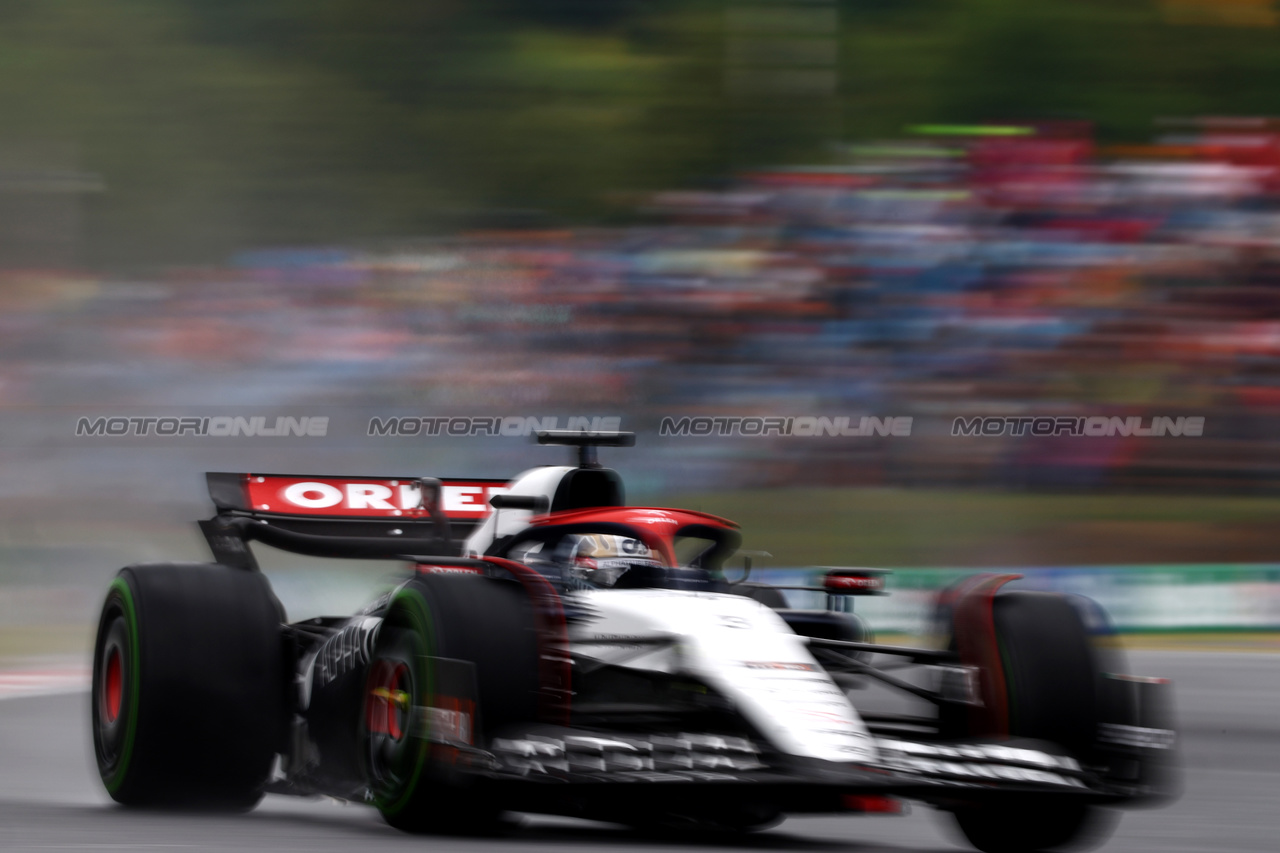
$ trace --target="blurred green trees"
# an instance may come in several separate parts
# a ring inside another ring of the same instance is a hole
[[[895,135],[916,122],[1065,117],[1092,120],[1106,139],[1149,138],[1155,116],[1274,113],[1280,66],[1274,27],[1175,23],[1170,0],[831,0],[832,33],[734,33],[735,9],[823,4],[823,0],[116,0],[5,0],[0,5],[0,171],[26,168],[21,150],[65,150],[63,167],[99,176],[106,190],[85,195],[82,259],[92,265],[215,260],[240,247],[416,235],[466,225],[549,224],[621,215],[638,191],[716,179],[751,164],[829,156],[828,141]],[[736,62],[769,76],[779,55],[784,71],[831,73],[831,91],[734,87]]]

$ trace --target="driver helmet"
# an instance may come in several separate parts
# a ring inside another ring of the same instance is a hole
[[[568,568],[571,575],[599,587],[612,587],[627,570],[637,565],[664,566],[663,562],[640,539],[614,534],[584,534],[570,537],[568,542],[561,544],[566,547]]]

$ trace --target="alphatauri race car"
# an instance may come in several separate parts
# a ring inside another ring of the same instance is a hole
[[[98,769],[109,796],[125,806],[249,809],[266,794],[332,797],[374,805],[389,824],[409,832],[474,832],[500,827],[508,811],[576,816],[663,831],[759,829],[795,813],[900,813],[908,800],[949,811],[973,846],[989,852],[1049,850],[1085,837],[1113,808],[1161,802],[1177,792],[1169,684],[1131,676],[1091,638],[1086,611],[1066,596],[1005,588],[1012,575],[975,575],[943,593],[936,604],[936,645],[917,648],[878,644],[851,605],[855,596],[884,593],[885,571],[831,568],[810,586],[826,596],[827,610],[788,608],[788,588],[751,582],[749,559],[725,568],[742,541],[734,522],[698,511],[626,506],[621,477],[596,463],[596,446],[630,446],[630,434],[541,433],[540,443],[575,445],[578,465],[537,467],[509,481],[207,474],[217,514],[201,524],[215,563],[129,565],[109,585],[96,638],[90,715]],[[253,542],[314,557],[392,560],[410,564],[401,584],[357,613],[290,623],[248,545]],[[873,682],[907,693],[932,710],[928,714],[858,713],[858,688]]]

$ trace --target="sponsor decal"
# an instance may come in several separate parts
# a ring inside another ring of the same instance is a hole
[[[423,574],[465,574],[484,575],[483,570],[477,567],[445,566],[439,566],[423,564],[419,564],[415,567],[417,572]]]
[[[255,510],[302,515],[424,518],[426,511],[419,508],[421,494],[414,480],[309,478],[266,475],[249,477],[246,487],[251,506]],[[446,517],[482,519],[490,512],[489,500],[495,495],[507,493],[505,484],[492,481],[443,480],[441,491],[441,509]]]
[[[247,417],[226,415],[199,417],[81,417],[77,420],[75,433],[76,437],[110,437],[137,436],[182,437],[186,436],[217,437],[326,437],[330,418],[326,416],[277,417],[257,416]]]
[[[668,416],[660,419],[659,436],[688,436],[692,437],[729,436],[764,437],[776,436],[791,437],[856,437],[885,436],[904,437],[912,435],[913,418],[909,416],[872,417],[772,416],[748,417],[704,416],[682,416],[677,418]]]
[[[1172,749],[1176,742],[1176,731],[1111,723],[1100,723],[1099,728],[1099,739],[1106,743],[1138,748],[1155,749]]]
[[[1151,417],[1065,416],[1047,417],[1028,416],[1008,417],[990,417],[954,418],[950,435],[963,437],[1032,436],[1112,437],[1202,437],[1206,419],[1202,416],[1184,417],[1155,416]]]
[[[417,709],[414,719],[414,734],[420,737],[425,736],[437,741],[471,744],[473,732],[471,709],[474,703],[450,697],[440,697],[436,700],[445,706],[452,705],[457,708],[431,706]]]
[[[843,575],[827,574],[824,579],[823,584],[825,588],[830,590],[883,591],[886,582],[882,576],[870,575]]]
[[[634,510],[635,514],[624,519],[625,523],[638,524],[646,524],[650,525],[661,524],[677,525],[679,522],[675,519],[671,518],[666,512],[659,510]]]
[[[499,436],[504,437],[528,437],[540,431],[563,429],[592,432],[616,432],[621,430],[621,416],[571,416],[563,420],[557,416],[458,416],[394,417],[371,417],[367,429],[367,435],[377,437]]]
[[[612,534],[583,534],[579,538],[575,553],[580,564],[585,560],[593,559],[599,561],[610,558],[625,559],[628,566],[638,558],[652,558],[652,552],[643,542],[629,537]]]
[[[599,634],[584,639],[579,642],[588,643],[597,642],[601,643],[618,644],[632,643],[641,644],[649,644],[664,641],[668,638],[651,635]]]
[[[370,617],[347,625],[327,640],[316,655],[315,672],[320,685],[325,685],[342,675],[367,665],[372,658],[373,648],[382,622],[380,618]]]
[[[801,662],[775,662],[745,661],[741,664],[748,669],[760,670],[815,672],[819,671],[819,667],[815,665]]]

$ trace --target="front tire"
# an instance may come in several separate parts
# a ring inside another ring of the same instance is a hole
[[[539,659],[533,608],[518,584],[475,576],[421,576],[414,579],[397,592],[379,633],[368,675],[361,736],[368,780],[378,809],[389,824],[408,833],[489,833],[502,827],[503,810],[480,790],[465,771],[470,758],[465,752],[442,742],[441,732],[430,729],[444,718],[457,727],[445,739],[479,746],[477,731],[487,737],[509,725],[537,720]],[[468,673],[471,690],[458,690],[458,671]],[[453,667],[450,687],[441,671],[445,665]]]
[[[973,846],[984,853],[1035,853],[1059,850],[1086,850],[1104,841],[1113,829],[1116,813],[1080,802],[1030,799],[1024,802],[1004,800],[998,807],[972,808],[955,812],[955,819],[964,835]]]
[[[1064,596],[1043,592],[1013,591],[997,594],[991,604],[998,656],[1002,664],[1007,710],[1008,736],[1045,741],[1064,748],[1076,759],[1087,762],[1093,750],[1100,718],[1099,687],[1102,675],[1099,659],[1078,609]],[[1029,853],[1090,846],[1103,840],[1111,831],[1111,813],[1073,798],[1039,795],[972,805],[954,811],[956,823],[972,845],[985,853]],[[992,677],[984,671],[981,678]]]
[[[95,646],[91,701],[91,722],[96,761],[103,786],[115,801],[127,806],[246,810],[257,804],[271,770],[283,726],[284,689],[280,607],[263,575],[207,564],[159,564],[125,567],[111,583],[102,609]]]

